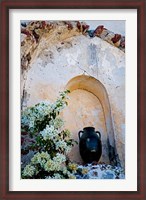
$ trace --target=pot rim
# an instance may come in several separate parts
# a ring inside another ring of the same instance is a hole
[[[84,127],[83,130],[91,129],[95,130],[95,127],[88,126],[90,127]]]

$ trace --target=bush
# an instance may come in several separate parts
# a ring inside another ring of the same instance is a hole
[[[61,95],[57,98],[56,102],[52,104],[48,102],[43,102],[39,103],[32,107],[28,108],[22,112],[21,118],[22,138],[22,144],[21,148],[22,158],[22,178],[28,179],[46,179],[53,178],[57,179],[68,178],[75,178],[74,173],[76,168],[76,164],[71,163],[67,155],[71,150],[72,146],[77,142],[71,138],[71,134],[69,130],[64,129],[64,122],[59,116],[60,111],[64,109],[67,104],[66,99],[66,95],[70,92],[67,90],[59,94]],[[24,165],[23,161],[23,157],[28,156],[30,152],[33,152],[32,156],[27,161]]]

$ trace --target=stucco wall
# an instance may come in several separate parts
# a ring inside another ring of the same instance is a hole
[[[68,105],[65,109],[62,114],[63,118],[65,121],[65,126],[72,132],[73,138],[77,141],[79,141],[78,134],[79,131],[83,129],[83,127],[91,126],[95,127],[96,130],[100,131],[101,135],[102,145],[102,152],[103,152],[101,157],[100,162],[104,162],[109,163],[108,153],[107,140],[107,134],[104,116],[103,110],[101,104],[95,95],[85,90],[79,89],[72,91],[69,96]],[[74,146],[70,154],[70,157],[77,162],[82,163],[82,160],[79,154],[79,148],[77,144],[76,146]]]
[[[39,102],[39,101],[49,99],[50,101],[54,101],[58,95],[59,91],[63,91],[66,87],[67,84],[71,79],[80,75],[86,75],[94,78],[102,83],[106,90],[110,104],[112,124],[113,126],[113,141],[115,138],[117,151],[122,165],[124,166],[125,154],[125,53],[119,49],[113,46],[99,38],[98,37],[90,38],[74,30],[70,32],[63,28],[58,30],[60,30],[60,34],[56,35],[53,31],[52,34],[47,35],[47,33],[42,36],[38,44],[32,54],[32,58],[28,65],[27,69],[24,69],[21,75],[21,88],[22,108],[33,105]],[[107,135],[108,135],[106,125],[103,107],[99,99],[88,91],[83,91],[81,88],[76,91],[72,91],[70,95],[69,107],[62,114],[66,122],[66,126],[72,131],[75,138],[77,138],[77,132],[85,126],[92,125],[97,129],[101,131],[104,149],[101,161],[108,163],[108,150],[106,145]],[[71,153],[71,157],[78,162],[82,161],[80,160],[78,149],[78,145]],[[74,122],[74,113],[78,120]]]

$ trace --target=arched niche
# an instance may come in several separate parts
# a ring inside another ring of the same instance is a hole
[[[70,90],[71,93],[76,90],[84,90],[89,92],[96,96],[100,103],[103,109],[103,111],[105,122],[107,134],[108,137],[107,138],[108,154],[109,158],[111,164],[117,165],[119,163],[119,159],[118,158],[115,144],[114,131],[112,120],[110,105],[109,99],[108,96],[106,89],[102,83],[98,80],[93,77],[85,75],[80,75],[73,78],[67,83],[66,88],[66,89]]]

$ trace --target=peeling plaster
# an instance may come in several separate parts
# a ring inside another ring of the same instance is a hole
[[[78,31],[77,28],[73,28],[73,30],[69,30],[62,25],[57,25],[50,32],[47,30],[42,30],[41,36],[37,44],[35,41],[34,43],[22,34],[21,40],[23,45],[21,49],[21,53],[22,57],[28,55],[30,52],[31,59],[27,56],[26,65],[22,74],[21,75],[21,93],[22,107],[30,106],[35,104],[42,100],[47,100],[54,101],[58,95],[59,92],[65,89],[67,83],[73,78],[83,74],[94,78],[102,83],[106,90],[109,100],[111,112],[111,121],[105,123],[107,127],[112,121],[113,125],[114,138],[108,138],[111,139],[106,143],[110,142],[111,146],[115,147],[122,165],[124,166],[125,162],[125,90],[125,53],[118,48],[110,44],[98,37],[90,38]],[[91,113],[94,119],[98,112],[95,113],[93,108]],[[102,161],[106,160],[106,155],[103,154]],[[84,122],[88,121],[88,117]],[[59,31],[61,33],[56,35]],[[76,147],[76,154],[78,151]],[[91,106],[92,102],[88,105]],[[113,144],[110,140],[114,141]]]

